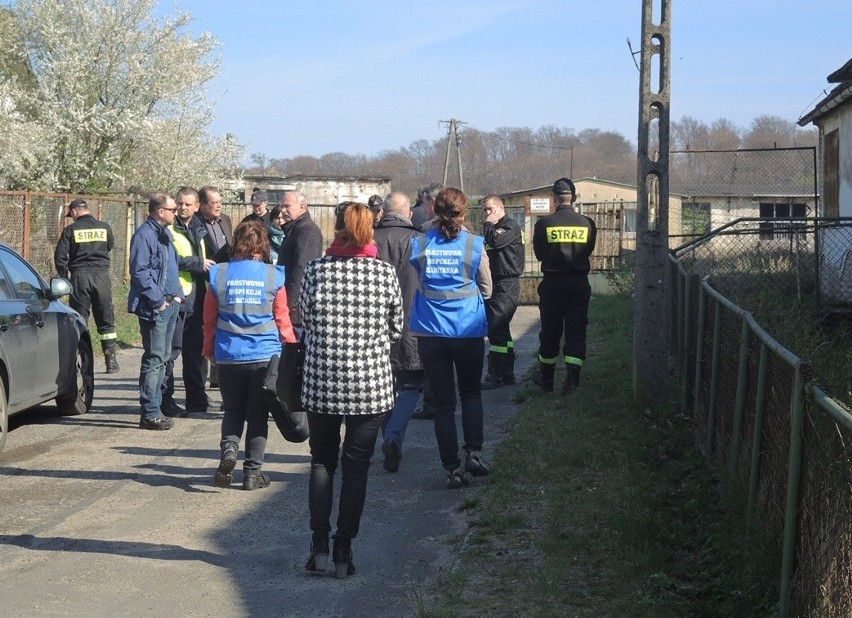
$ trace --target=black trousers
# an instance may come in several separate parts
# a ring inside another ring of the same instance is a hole
[[[379,429],[386,414],[370,415],[339,415],[308,412],[310,435],[311,468],[309,486],[310,527],[313,532],[329,533],[334,491],[334,477],[339,461],[342,469],[341,488],[339,498],[336,537],[353,540],[357,536],[365,502],[369,467]],[[340,444],[341,424],[345,422],[345,434],[341,453]]]
[[[98,333],[102,335],[115,333],[115,320],[109,273],[108,269],[71,269],[71,282],[73,286],[73,291],[69,300],[69,305],[83,316],[87,322],[91,309],[93,314]]]
[[[539,355],[541,362],[552,363],[558,358],[560,341],[564,333],[563,353],[567,364],[582,365],[586,355],[586,335],[591,288],[586,275],[568,276],[544,277],[538,287],[540,318],[541,323]]]
[[[509,351],[508,344],[513,341],[510,330],[510,325],[519,304],[520,290],[520,279],[514,278],[494,279],[491,297],[485,301],[485,307],[488,326],[488,337],[491,351],[505,353]]]
[[[201,353],[203,345],[203,311],[197,302],[194,310],[187,318],[184,326],[182,346],[182,373],[186,397],[186,409],[190,411],[207,411],[209,404],[208,396],[206,390],[206,380],[204,360]]]

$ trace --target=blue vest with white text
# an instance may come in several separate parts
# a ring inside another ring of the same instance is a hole
[[[425,236],[412,238],[412,263],[419,275],[420,285],[414,296],[410,326],[412,333],[444,337],[484,337],[487,332],[487,323],[483,299],[476,282],[476,275],[478,271],[484,246],[484,238],[463,230],[455,240],[448,240],[437,230],[430,230]]]
[[[281,352],[281,344],[273,313],[273,303],[278,290],[284,286],[284,268],[252,260],[240,260],[213,265],[210,269],[210,289],[217,299],[219,310],[219,319],[216,326],[214,356],[218,363],[245,363],[266,360]]]

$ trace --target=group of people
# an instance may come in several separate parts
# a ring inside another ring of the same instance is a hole
[[[270,478],[261,471],[268,433],[268,407],[261,391],[270,361],[284,343],[305,342],[302,401],[308,419],[311,460],[309,487],[311,546],[307,570],[325,571],[330,554],[338,578],[353,574],[352,541],[357,535],[366,497],[368,469],[380,431],[385,471],[398,472],[406,430],[421,396],[431,418],[448,489],[468,485],[471,476],[487,476],[491,466],[482,454],[484,414],[481,391],[515,383],[515,354],[510,325],[520,299],[520,278],[525,266],[523,234],[497,194],[480,201],[485,219],[481,235],[467,224],[468,197],[456,188],[430,185],[420,190],[416,209],[400,191],[367,203],[343,202],[336,209],[334,240],[324,252],[322,233],[310,216],[304,194],[286,191],[280,206],[268,211],[265,191],[253,192],[252,211],[235,229],[221,210],[221,194],[215,187],[181,188],[175,197],[158,192],[149,199],[148,217],[131,239],[128,311],[137,314],[143,345],[139,382],[142,429],[171,429],[174,417],[206,409],[205,363],[215,369],[223,404],[219,463],[213,479],[217,487],[230,488],[244,429],[243,489],[252,490],[269,486]],[[562,392],[575,390],[585,355],[585,329],[590,290],[587,275],[595,238],[594,222],[573,210],[576,192],[569,178],[555,182],[556,212],[536,222],[532,246],[545,274],[539,289],[542,324],[536,385],[552,392],[562,332],[567,373]],[[60,260],[60,248],[87,233],[112,245],[112,234],[74,201],[69,212],[76,219],[57,249],[57,271],[67,274],[70,262]],[[186,410],[174,401],[173,365],[182,351]],[[330,547],[333,482],[339,461],[342,471],[336,526]],[[98,277],[71,263],[76,295],[87,294],[84,282]],[[95,316],[104,342],[110,342],[111,313],[96,309]],[[460,455],[455,416],[457,402],[461,403],[462,451]],[[486,335],[489,341],[488,367],[483,380]]]

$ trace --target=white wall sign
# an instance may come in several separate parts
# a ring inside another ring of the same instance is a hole
[[[549,214],[551,207],[551,202],[549,198],[530,198],[530,214]]]

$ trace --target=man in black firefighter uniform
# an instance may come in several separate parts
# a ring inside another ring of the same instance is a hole
[[[485,303],[490,348],[488,358],[488,371],[480,388],[487,390],[515,383],[514,368],[515,359],[514,344],[510,330],[510,324],[519,304],[520,292],[520,275],[524,272],[525,256],[522,232],[519,224],[506,214],[504,200],[496,195],[488,195],[481,203],[485,217],[483,231],[493,284],[492,296]]]
[[[74,288],[68,304],[88,321],[90,307],[93,312],[105,359],[106,373],[115,373],[119,371],[116,353],[116,337],[114,312],[109,271],[110,265],[110,252],[114,245],[114,236],[108,223],[98,220],[91,214],[86,200],[76,199],[70,203],[67,215],[75,220],[62,231],[53,256],[56,270],[61,277],[70,278]]]
[[[562,394],[568,394],[579,386],[580,371],[586,356],[586,334],[591,288],[588,279],[590,268],[590,257],[595,247],[596,227],[592,220],[576,212],[573,207],[577,195],[573,182],[567,178],[559,178],[552,188],[556,205],[555,212],[538,220],[534,226],[533,246],[536,257],[541,263],[543,278],[538,288],[541,325],[539,355],[539,371],[532,380],[546,392],[554,391],[554,374],[559,355],[559,345],[564,331],[564,359],[566,366],[566,376],[562,389]]]

